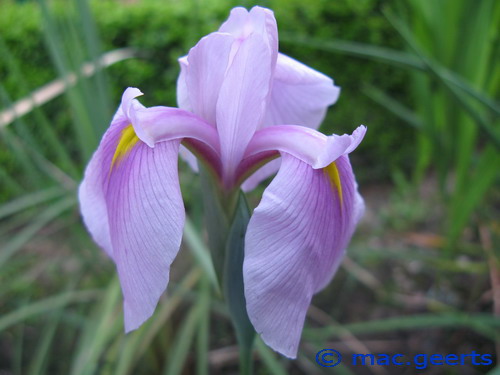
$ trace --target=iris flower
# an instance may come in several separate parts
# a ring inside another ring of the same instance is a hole
[[[271,348],[291,358],[296,355],[305,318],[312,296],[327,285],[337,269],[364,208],[348,156],[358,145],[367,130],[361,125],[350,135],[325,135],[315,130],[323,119],[327,108],[337,100],[339,90],[330,78],[278,52],[277,24],[272,11],[255,6],[251,11],[236,7],[219,30],[201,39],[180,62],[181,70],[177,90],[179,108],[163,107],[144,107],[136,98],[143,94],[136,88],[126,88],[117,112],[88,165],[79,190],[79,197],[83,219],[94,240],[116,264],[124,299],[124,319],[126,332],[136,329],[152,315],[169,279],[169,269],[180,247],[185,217],[178,175],[178,152],[196,169],[196,158],[211,170],[223,192],[230,192],[241,187],[248,191],[278,170],[277,174],[265,191],[249,222],[246,234],[243,271],[244,287],[248,315],[256,331]]]

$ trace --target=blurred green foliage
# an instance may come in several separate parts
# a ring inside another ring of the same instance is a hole
[[[142,57],[125,61],[108,69],[112,102],[115,106],[126,86],[137,86],[146,94],[142,101],[147,105],[176,105],[175,86],[179,70],[177,59],[187,53],[200,37],[216,29],[227,16],[228,9],[238,4],[233,0],[196,2],[151,1],[128,3],[112,1],[93,1],[91,6],[103,51],[124,47],[136,47]],[[393,73],[386,65],[354,59],[348,56],[336,56],[316,49],[297,46],[288,41],[282,41],[280,47],[281,51],[331,76],[343,90],[339,100],[330,110],[321,130],[328,133],[350,132],[361,123],[368,125],[372,136],[367,137],[362,146],[366,152],[358,153],[361,180],[387,179],[393,166],[408,165],[413,158],[407,146],[412,142],[412,130],[400,124],[400,120],[375,105],[361,90],[366,83],[370,83],[387,92],[393,92],[405,98],[405,73]],[[352,1],[348,0],[311,2],[274,0],[260,3],[274,9],[283,40],[289,35],[302,34],[333,40],[340,38],[372,43],[383,42],[398,48],[401,42],[394,31],[377,9],[383,4],[381,0]],[[11,55],[26,84],[20,84],[18,75],[12,74],[8,59],[0,59],[0,73],[2,85],[11,102],[28,95],[33,89],[59,76],[55,65],[46,63],[52,58],[46,47],[41,13],[38,4],[31,2],[19,4],[6,2],[0,13],[0,38]],[[68,132],[68,123],[71,117],[66,101],[57,99],[49,103],[51,124],[59,133]],[[54,2],[51,7],[55,18],[68,17],[67,6],[64,2]],[[7,155],[0,151],[0,162],[6,163]],[[361,155],[378,155],[377,159],[365,157]],[[77,17],[73,14],[74,22],[79,23]]]

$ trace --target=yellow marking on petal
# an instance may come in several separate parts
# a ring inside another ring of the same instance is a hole
[[[338,169],[335,162],[333,162],[324,168],[325,173],[327,174],[332,185],[338,192],[341,204],[342,204],[343,200],[342,186]]]
[[[132,149],[139,140],[136,134],[132,125],[129,125],[123,129],[111,163],[110,170],[111,171],[115,165],[121,161]]]

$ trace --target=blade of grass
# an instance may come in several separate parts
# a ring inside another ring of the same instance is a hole
[[[196,374],[201,375],[209,375],[209,359],[208,361],[209,343],[210,317],[210,301],[211,297],[209,281],[205,278],[200,283],[200,301],[201,309],[199,323],[196,345]]]
[[[125,344],[121,349],[120,356],[117,361],[118,365],[114,373],[117,375],[125,375],[133,373],[134,367],[137,363],[144,355],[150,346],[153,340],[162,329],[167,321],[177,309],[187,294],[199,280],[202,274],[200,268],[195,268],[187,274],[178,287],[174,289],[173,293],[168,297],[167,301],[160,303],[159,308],[152,317],[151,319],[146,322],[143,328],[128,335],[126,339]]]
[[[100,306],[94,315],[82,328],[82,333],[77,347],[74,353],[75,356],[71,365],[70,375],[76,375],[95,374],[98,368],[100,360],[104,352],[108,349],[107,344],[122,330],[122,320],[117,318],[121,298],[120,287],[117,277],[113,277],[102,297]]]
[[[100,295],[100,291],[96,290],[87,290],[83,291],[73,291],[64,293],[25,305],[0,317],[0,333],[12,326],[20,323],[28,319],[36,317],[40,315],[45,314],[66,305],[76,303],[85,303],[97,299]]]
[[[34,120],[36,124],[36,129],[25,125],[20,121],[16,121],[16,126],[21,127],[24,132],[19,134],[25,139],[30,141],[30,145],[39,152],[48,151],[54,152],[62,167],[66,169],[75,176],[76,174],[76,162],[72,159],[69,151],[59,139],[55,132],[54,128],[44,112],[40,110],[37,105],[32,109],[34,114]],[[7,57],[9,73],[13,75],[17,83],[22,87],[27,94],[32,89],[25,80],[24,76],[19,69],[16,60],[11,54],[9,50],[0,36],[0,54]],[[4,120],[9,120],[11,123],[20,118],[16,116],[17,111],[24,109],[22,99],[17,107],[10,101],[2,85],[0,85],[0,89],[4,100],[12,111],[6,110],[0,112],[0,129],[7,124]],[[34,102],[36,97],[31,95],[32,102]],[[36,131],[37,136],[33,137],[32,134]],[[30,103],[23,102],[25,105]]]
[[[31,375],[40,375],[45,373],[45,369],[47,362],[50,357],[51,346],[54,340],[56,331],[58,326],[60,322],[61,313],[61,309],[60,309],[52,314],[51,315],[51,320],[48,324],[44,326],[44,331],[42,335],[40,340],[38,341],[38,345],[33,357],[31,360],[29,368],[27,373]]]
[[[420,48],[405,24],[392,12],[387,9],[384,14],[388,20],[405,41],[415,52],[423,63],[425,64],[427,70],[444,85],[457,101],[469,114],[477,123],[491,141],[495,144],[497,148],[500,148],[500,134],[490,126],[488,121],[485,120],[482,114],[475,109],[463,95],[462,93],[457,90],[457,83],[453,80],[449,80],[450,77],[442,74],[446,69],[435,62],[430,60]],[[497,111],[499,109],[494,106],[493,110]]]
[[[462,328],[468,328],[488,338],[494,337],[494,332],[500,328],[500,320],[490,315],[484,314],[470,314],[458,313],[428,314],[423,314],[410,316],[390,318],[381,320],[376,320],[357,323],[345,324],[342,326],[353,334],[363,334],[389,332],[393,331],[402,330],[441,328],[449,328],[453,329]],[[334,326],[330,326],[319,328],[306,328],[304,331],[304,337],[311,339],[328,339],[339,336],[342,333]]]
[[[186,219],[184,229],[184,239],[192,252],[196,260],[208,278],[214,289],[218,291],[220,290],[217,278],[211,256],[209,251],[199,236],[197,231],[191,221],[187,217]]]
[[[500,153],[490,147],[481,155],[471,180],[475,182],[467,185],[462,191],[458,191],[451,203],[451,214],[450,212],[451,221],[449,225],[448,234],[451,243],[455,242],[459,236],[463,228],[466,226],[468,219],[474,210],[480,203],[488,190],[492,187],[498,177],[499,173],[498,167],[500,164]]]
[[[25,328],[25,324],[21,323],[16,329],[14,349],[14,354],[12,360],[13,364],[12,365],[13,370],[15,374],[23,374],[23,359],[22,361],[24,345]]]
[[[5,194],[10,192],[12,194],[16,194],[16,195],[24,192],[24,188],[19,184],[19,182],[14,179],[6,170],[3,165],[0,165],[0,181],[2,181],[3,188],[1,193]],[[3,201],[3,197],[1,197],[2,199]]]
[[[52,221],[58,218],[61,214],[75,205],[77,198],[72,196],[62,199],[45,210],[39,215],[32,219],[28,225],[11,239],[3,248],[0,254],[0,269],[8,259],[39,232],[43,228]]]
[[[71,72],[62,78],[57,79],[35,90],[27,97],[16,102],[9,108],[0,112],[0,128],[5,127],[13,122],[17,119],[29,113],[62,94],[77,83],[80,76],[85,77],[90,77],[100,71],[100,69],[108,67],[114,64],[137,56],[137,52],[131,48],[124,48],[107,52],[101,56],[96,61],[85,63],[81,66],[79,76]]]
[[[40,186],[40,181],[44,181],[44,177],[34,165],[33,161],[26,152],[25,148],[9,130],[4,130],[0,132],[0,136],[12,153],[17,166],[19,167],[16,171],[18,181],[22,177],[26,182],[32,186]]]
[[[61,306],[46,317],[48,321],[44,326],[42,336],[38,341],[38,344],[35,353],[31,356],[29,368],[27,373],[33,375],[41,375],[46,372],[46,368],[49,362],[50,352],[56,336],[56,332],[61,320],[64,310],[66,306]],[[67,292],[72,292],[80,280],[80,276],[73,275],[74,276],[69,282],[66,288]]]
[[[343,53],[362,58],[377,60],[397,66],[425,72],[428,71],[428,66],[418,58],[408,53],[395,50],[389,48],[376,46],[362,43],[338,40],[334,41],[329,41],[295,35],[285,35],[279,39],[282,42],[306,46],[325,51],[337,53]],[[486,95],[473,88],[471,85],[452,72],[446,69],[440,69],[441,76],[444,80],[460,89],[487,107],[499,116],[500,114],[500,105]]]
[[[185,365],[194,336],[196,328],[199,324],[200,317],[203,310],[199,303],[192,307],[182,324],[180,330],[176,334],[177,336],[175,340],[169,356],[169,360],[163,372],[164,375],[177,375],[181,373]]]
[[[371,85],[366,85],[362,91],[369,97],[374,101],[388,110],[398,117],[405,121],[414,128],[420,129],[424,128],[421,120],[415,112],[414,112],[386,94],[381,90]]]
[[[276,358],[276,354],[263,343],[259,336],[255,341],[255,344],[257,351],[263,362],[271,374],[278,375],[284,375],[288,374],[288,372],[281,362]]]
[[[7,203],[0,206],[0,220],[6,217],[26,209],[40,204],[62,196],[66,192],[59,187],[54,187],[46,189],[27,194],[10,201]]]

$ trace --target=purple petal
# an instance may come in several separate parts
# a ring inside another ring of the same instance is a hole
[[[232,35],[237,39],[243,40],[253,33],[259,34],[272,51],[272,69],[274,70],[276,63],[278,51],[278,33],[276,20],[273,12],[269,9],[256,6],[248,12],[245,8],[239,7],[233,8],[227,21],[223,23],[219,29],[219,32],[228,33]]]
[[[259,130],[255,133],[244,154],[244,159],[254,157],[260,153],[275,151],[284,152],[290,154],[317,169],[326,167],[342,155],[352,152],[359,144],[363,138],[366,132],[366,127],[362,125],[355,130],[352,135],[345,134],[341,136],[335,135],[327,136],[315,130],[301,126],[289,125],[276,125]],[[239,170],[238,174],[243,175],[244,171]]]
[[[285,124],[298,124],[315,129],[320,125],[327,111],[327,107],[335,103],[340,93],[340,88],[334,85],[332,79],[283,54],[279,54],[272,84],[271,99],[268,105],[263,124],[264,127]],[[274,161],[265,165],[246,180],[242,186],[244,191],[249,191],[256,187],[260,182],[276,173],[279,168],[279,161]]]
[[[272,72],[271,63],[271,51],[265,43],[260,35],[252,34],[241,43],[226,74],[224,81],[221,87],[219,98],[217,104],[217,129],[220,137],[221,149],[221,158],[225,171],[225,176],[233,176],[235,169],[242,157],[248,143],[256,130],[262,122],[269,92]],[[225,182],[230,184],[231,180]]]
[[[320,124],[324,118],[328,106],[334,104],[337,100],[340,92],[340,88],[334,85],[332,79],[283,54],[279,54],[274,75],[271,99],[264,122],[264,126],[278,125],[283,124],[294,124],[301,125],[316,129]]]
[[[248,18],[248,12],[245,8],[241,7],[236,7],[231,10],[228,19],[219,27],[219,32],[228,33],[233,35],[237,37],[241,37],[243,27],[244,27],[247,22]]]
[[[328,283],[336,271],[342,259],[344,252],[360,216],[361,204],[351,167],[347,156],[341,156],[335,163],[339,180],[338,185],[329,173],[322,169],[315,169],[290,155],[284,154],[280,171],[264,193],[262,200],[250,220],[246,236],[244,268],[244,280],[248,314],[256,330],[270,347],[288,357],[295,358],[307,310],[310,304],[312,296]]]
[[[177,81],[176,90],[177,104],[179,108],[192,112],[192,107],[189,100],[189,96],[186,79],[188,67],[188,63],[187,56],[178,59],[181,70]]]
[[[197,173],[199,172],[199,167],[197,159],[195,155],[184,146],[182,144],[180,147],[179,154],[180,156],[196,174]]]
[[[216,121],[216,105],[220,89],[229,63],[230,53],[235,38],[231,35],[219,33],[212,33],[200,40],[195,47],[191,49],[188,55],[188,64],[185,68],[186,72],[185,78],[188,99],[193,112],[215,127]],[[185,94],[179,99],[185,102]]]
[[[125,328],[127,332],[137,328],[152,315],[161,295],[165,291],[169,278],[169,269],[180,247],[184,222],[184,210],[177,172],[177,158],[179,141],[161,142],[153,150],[144,144],[138,144],[111,174],[106,195],[112,243],[114,251],[114,258],[120,278],[124,299]]]
[[[141,141],[130,124],[131,120],[126,115],[130,110],[123,103],[87,167],[79,192],[80,207],[84,221],[93,238],[115,262],[120,279],[124,300],[125,328],[127,332],[137,328],[150,317],[167,285],[169,277],[169,268],[180,247],[185,214],[179,184],[177,170],[177,157],[180,140],[158,143],[153,149]]]
[[[187,67],[188,66],[187,55],[179,59],[179,63],[181,68],[181,71],[177,81],[177,99],[178,107],[187,111],[192,112],[192,108],[190,103],[189,98],[186,81]],[[197,161],[195,155],[191,152],[185,147],[181,145],[179,154],[182,159],[188,164],[193,171],[197,173],[199,170]]]
[[[274,174],[279,170],[281,163],[281,158],[277,158],[279,159],[272,160],[260,168],[254,173],[244,181],[241,187],[244,192],[248,192],[256,188],[259,184],[259,183],[268,178]]]

